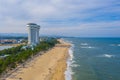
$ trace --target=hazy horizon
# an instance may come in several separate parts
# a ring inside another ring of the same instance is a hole
[[[40,25],[41,27],[40,31],[40,35],[52,35],[80,37],[120,37],[120,1],[118,0],[87,0],[89,1],[83,0],[74,0],[76,1],[70,0],[27,0],[23,1],[19,0],[0,0],[0,26],[0,33],[27,33],[27,29],[26,24],[32,22]]]
[[[113,37],[109,36],[69,36],[57,35],[53,34],[55,35],[48,34],[50,35],[46,34],[42,34],[41,36],[41,34],[38,36],[42,37],[40,36],[45,37],[43,36],[53,37],[64,37],[62,38],[66,37],[70,37],[81,38],[120,38],[119,36],[117,37],[111,36]],[[0,37],[28,37],[28,33],[0,33]]]

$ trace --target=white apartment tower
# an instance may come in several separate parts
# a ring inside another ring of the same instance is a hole
[[[30,45],[34,45],[38,44],[40,40],[39,39],[39,32],[40,26],[34,23],[29,23],[27,24],[28,30],[28,44]]]

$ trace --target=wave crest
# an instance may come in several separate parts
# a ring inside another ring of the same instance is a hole
[[[100,56],[97,57],[102,57],[111,58],[115,56],[116,55],[104,54]]]
[[[94,48],[96,47],[87,46],[83,46],[80,48],[86,48],[91,49],[89,48]]]
[[[82,43],[79,45],[88,45],[88,43]]]
[[[110,44],[110,46],[116,46],[120,47],[120,44]]]

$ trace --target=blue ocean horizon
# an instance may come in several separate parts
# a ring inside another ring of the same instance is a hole
[[[73,53],[73,58],[71,62],[71,65],[68,67],[71,67],[72,71],[72,80],[120,80],[120,69],[119,71],[120,65],[120,38],[62,38],[67,41],[69,41],[72,45],[73,43],[73,49],[72,47]]]

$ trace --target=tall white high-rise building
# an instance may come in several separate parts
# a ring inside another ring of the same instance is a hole
[[[34,45],[38,44],[40,40],[39,37],[39,32],[40,26],[34,23],[29,23],[27,24],[28,30],[28,44],[30,45]]]

